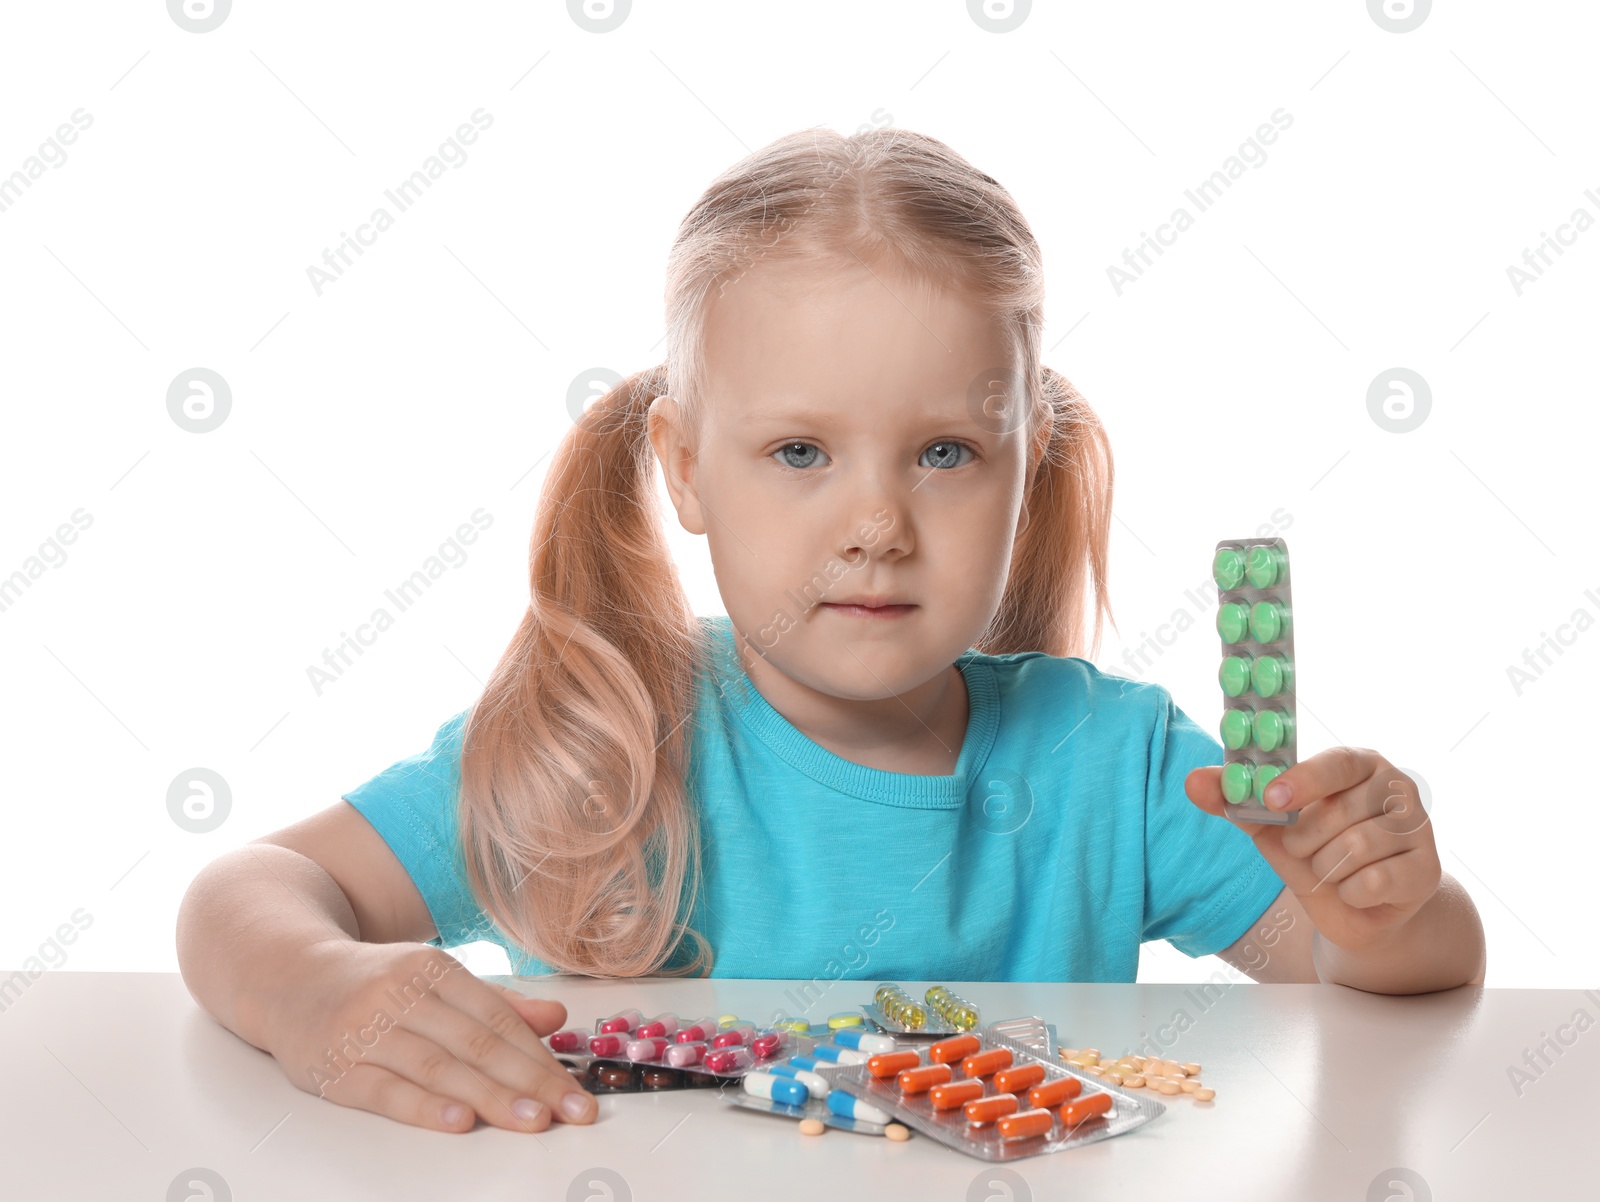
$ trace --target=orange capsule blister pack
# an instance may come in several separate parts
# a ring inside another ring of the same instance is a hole
[[[1042,1057],[1028,1047],[987,1027],[915,1049],[899,1048],[891,1063],[852,1065],[830,1076],[835,1088],[892,1113],[898,1121],[968,1155],[988,1161],[1010,1161],[1064,1150],[1129,1132],[1165,1112],[1165,1105]]]

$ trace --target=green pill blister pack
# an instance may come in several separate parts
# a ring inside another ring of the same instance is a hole
[[[1223,645],[1218,677],[1225,697],[1219,735],[1226,754],[1220,783],[1230,820],[1290,825],[1298,813],[1273,811],[1264,806],[1263,792],[1272,779],[1296,763],[1296,683],[1288,549],[1282,538],[1227,540],[1218,542],[1211,570],[1219,591],[1216,626]]]

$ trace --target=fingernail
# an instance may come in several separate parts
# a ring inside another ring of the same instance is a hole
[[[514,1116],[525,1122],[531,1122],[539,1118],[543,1111],[541,1104],[533,1100],[525,1098],[519,1098],[512,1103],[511,1110]]]
[[[451,1103],[442,1108],[441,1115],[444,1122],[451,1125],[459,1123],[466,1118],[468,1111],[465,1105],[458,1103]]]
[[[1265,792],[1265,800],[1270,808],[1280,809],[1286,806],[1291,800],[1291,791],[1289,785],[1279,782],[1274,782],[1268,786]]]
[[[579,1121],[588,1114],[588,1095],[581,1092],[568,1092],[560,1102],[560,1111],[564,1118],[570,1121]]]

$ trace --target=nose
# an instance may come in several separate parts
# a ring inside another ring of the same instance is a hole
[[[883,485],[881,477],[876,477],[862,488],[854,492],[846,520],[850,523],[842,540],[839,552],[841,558],[852,564],[862,564],[874,559],[898,560],[911,552],[914,543],[910,519],[912,491],[901,492]]]

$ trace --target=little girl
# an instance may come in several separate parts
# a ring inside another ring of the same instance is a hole
[[[440,949],[487,937],[505,947],[517,974],[685,974],[802,980],[801,999],[818,999],[838,980],[1133,981],[1141,942],[1164,938],[1191,957],[1219,952],[1260,980],[1332,981],[1397,993],[1482,981],[1482,933],[1469,899],[1444,875],[1413,784],[1373,752],[1336,747],[1282,774],[1298,823],[1241,827],[1221,818],[1220,745],[1176,707],[1165,688],[1103,674],[1078,654],[1105,614],[1112,462],[1103,427],[1070,382],[1040,362],[1043,274],[1039,246],[1007,191],[937,140],[890,128],[844,137],[819,128],[782,138],[717,178],[684,219],[669,262],[666,363],[625,380],[581,415],[556,452],[536,516],[528,610],[481,699],[443,724],[428,749],[381,772],[326,811],[225,857],[194,882],[179,919],[180,963],[194,996],[224,1024],[274,1055],[300,1088],[425,1127],[465,1131],[476,1118],[521,1131],[594,1118],[594,1103],[538,1044],[566,1011],[475,978]],[[680,524],[706,537],[727,617],[692,615],[667,550],[654,490],[658,463]]]

